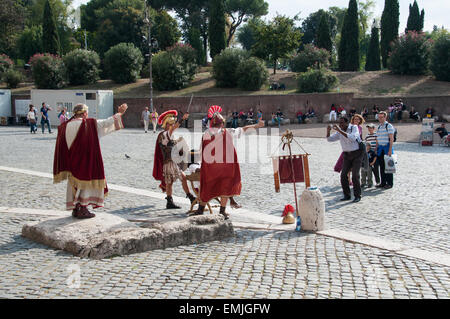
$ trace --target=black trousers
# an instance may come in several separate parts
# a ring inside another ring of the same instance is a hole
[[[385,166],[384,155],[388,155],[384,153],[384,150],[382,150],[381,155],[378,156],[377,161],[380,169],[381,181],[381,185],[383,186],[388,185],[393,186],[393,174],[386,174],[385,171]]]
[[[352,172],[352,176],[353,190],[355,198],[357,197],[361,197],[360,172],[363,156],[363,150],[358,150],[350,152],[344,152],[343,159],[343,166],[340,177],[342,189],[345,197],[349,197],[351,196],[349,183],[348,178],[348,172],[351,171]]]
[[[371,166],[371,170],[373,173],[375,178],[376,184],[379,184],[380,182],[380,170],[378,160],[376,160],[373,166],[372,168]]]

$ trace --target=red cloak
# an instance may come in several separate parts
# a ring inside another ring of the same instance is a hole
[[[207,202],[216,197],[228,197],[240,195],[241,189],[241,180],[240,169],[236,151],[233,142],[231,134],[225,129],[221,135],[210,136],[206,133],[202,140],[202,159],[200,175],[200,197],[202,202]],[[209,144],[214,142],[221,150],[208,147]],[[227,152],[233,152],[233,154],[227,156]],[[207,158],[211,155],[214,159]],[[223,139],[221,142],[215,139]],[[228,163],[226,160],[228,157]]]
[[[64,123],[58,126],[58,133],[55,148],[53,169],[54,183],[57,183],[69,178],[75,188],[82,189],[92,188],[97,189],[104,189],[105,195],[108,191],[105,178],[104,169],[97,128],[97,123],[96,119],[87,118],[89,119],[83,119],[76,136],[69,150],[66,140],[66,129],[67,125],[70,121]]]
[[[162,151],[158,142],[160,137],[160,135],[164,133],[164,131],[160,133],[159,134],[156,141],[154,157],[153,177],[157,180],[158,180],[162,183],[159,186],[162,190],[164,193],[166,189],[166,186],[163,174],[163,163],[164,165]]]

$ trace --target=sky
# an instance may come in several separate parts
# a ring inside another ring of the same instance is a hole
[[[277,13],[291,17],[300,12],[300,18],[306,18],[309,14],[321,9],[327,9],[331,6],[344,7],[348,7],[349,0],[265,0],[269,5],[269,14],[263,18],[270,19],[276,15]],[[418,0],[419,10],[425,9],[425,16],[424,31],[432,31],[434,25],[437,25],[439,28],[443,26],[449,30],[449,20],[448,16],[450,13],[450,1],[446,0]],[[399,0],[400,8],[400,22],[399,33],[403,33],[406,26],[407,19],[409,14],[409,4],[412,4],[414,0]],[[384,7],[384,0],[375,0],[375,5],[373,18],[380,18]],[[75,8],[82,4],[88,3],[90,0],[73,0],[73,5]]]

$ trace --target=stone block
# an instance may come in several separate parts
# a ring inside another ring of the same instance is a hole
[[[324,200],[322,194],[318,188],[313,189],[309,188],[305,189],[299,199],[299,213],[301,220],[301,226],[302,230],[313,231],[320,231],[324,230],[325,224],[325,205]]]
[[[235,234],[230,220],[226,220],[220,215],[211,215],[195,216],[174,221],[158,222],[131,222],[121,217],[99,212],[95,218],[80,220],[72,217],[58,218],[52,218],[41,222],[37,222],[24,225],[22,229],[22,236],[51,247],[69,252],[77,256],[99,259],[142,252],[157,249],[163,249],[183,245],[195,244],[227,238]]]
[[[443,114],[442,117],[444,121],[449,122],[450,122],[450,114]]]
[[[318,119],[317,117],[314,117],[310,118],[306,118],[305,120],[305,124],[314,124],[318,123]]]

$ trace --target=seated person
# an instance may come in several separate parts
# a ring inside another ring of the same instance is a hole
[[[409,116],[412,120],[413,119],[417,121],[420,121],[420,117],[419,112],[416,111],[414,107],[411,107],[411,111],[409,112]]]
[[[441,139],[448,135],[448,132],[445,126],[445,123],[441,123],[441,126],[435,129],[435,133],[438,133]]]
[[[352,107],[350,110],[349,115],[350,113],[350,117],[353,117],[357,112],[355,108],[356,107]]]
[[[284,116],[284,115],[280,108],[279,107],[277,113],[276,111],[276,116],[281,120]]]
[[[304,119],[304,117],[303,113],[299,110],[296,114],[297,120],[298,118],[298,122],[299,124],[303,123]]]
[[[433,108],[429,107],[428,107],[425,112],[425,116],[423,117],[432,118],[434,117],[434,112]]]
[[[307,119],[308,118],[312,118],[316,116],[315,113],[314,109],[311,107],[310,107],[305,115]]]
[[[361,116],[362,115],[364,119],[367,119],[369,113],[367,109],[367,107],[364,107],[361,112]]]
[[[237,128],[238,126],[239,113],[236,111],[235,110],[232,114],[232,128]]]
[[[346,112],[346,111],[342,105],[340,107],[339,105],[337,112],[339,117],[345,117],[347,113]]]
[[[259,122],[264,120],[262,118],[263,116],[262,111],[260,110],[258,110],[257,114],[257,118],[256,122],[259,123]]]

